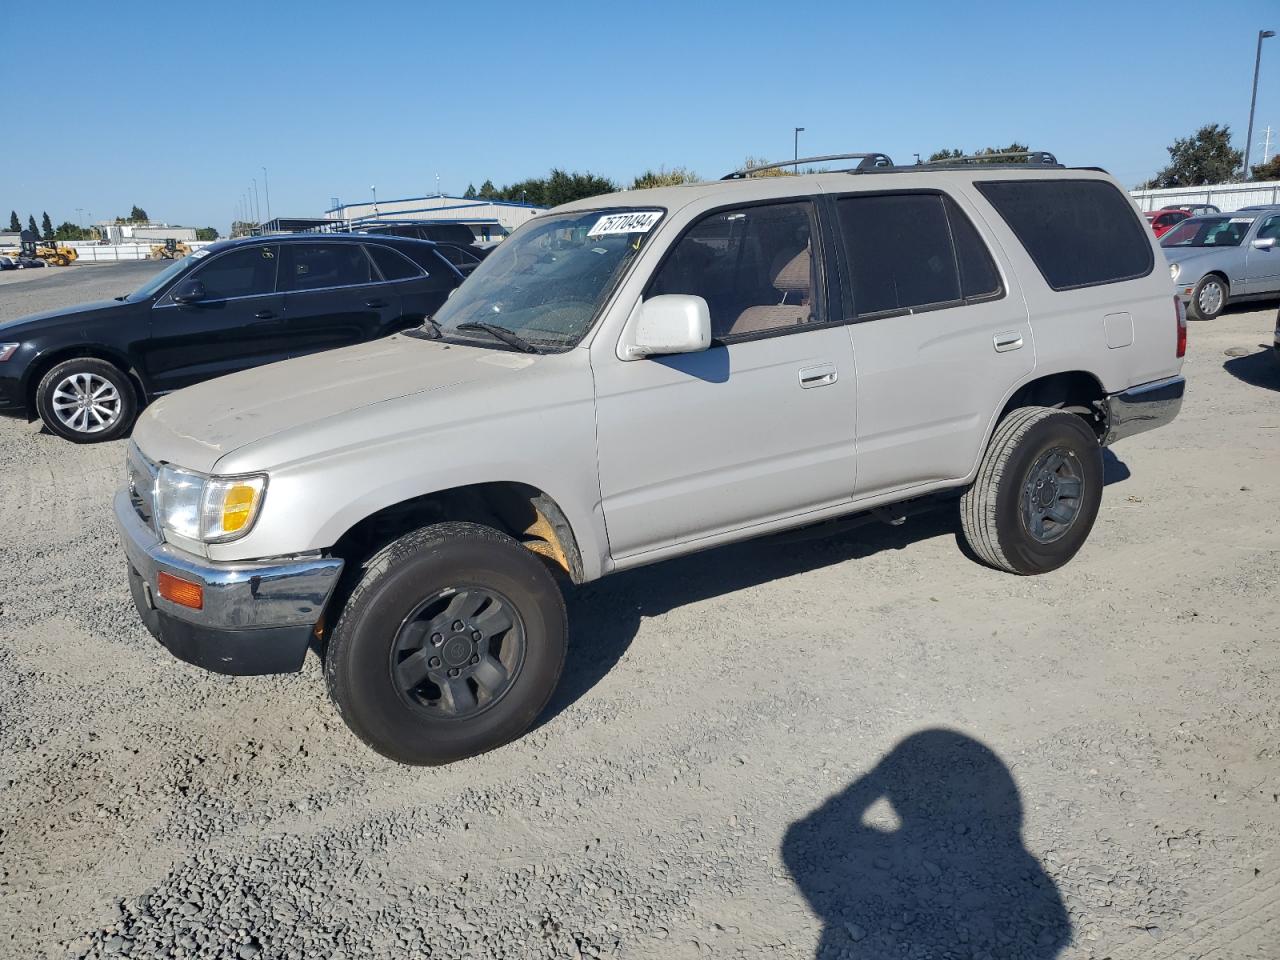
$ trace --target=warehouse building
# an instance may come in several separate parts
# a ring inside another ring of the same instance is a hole
[[[394,200],[380,200],[336,205],[325,212],[324,218],[346,229],[367,227],[379,221],[399,221],[414,220],[466,224],[479,241],[499,240],[533,217],[545,212],[545,208],[523,203],[436,195],[429,197],[417,197]]]

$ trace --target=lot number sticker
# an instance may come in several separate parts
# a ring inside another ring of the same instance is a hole
[[[588,238],[608,235],[638,233],[646,233],[655,225],[662,215],[662,211],[640,211],[602,216],[587,233]]]

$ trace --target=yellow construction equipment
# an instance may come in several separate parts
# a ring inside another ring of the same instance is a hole
[[[59,244],[55,241],[47,241],[39,239],[29,231],[23,230],[20,235],[20,247],[15,251],[0,251],[8,255],[18,257],[38,258],[50,264],[58,266],[67,266],[79,258],[75,248]]]
[[[185,242],[167,238],[163,243],[150,246],[150,259],[162,259],[173,260],[188,256],[192,251],[189,245]]]

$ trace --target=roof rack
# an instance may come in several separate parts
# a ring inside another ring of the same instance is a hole
[[[985,153],[946,158],[923,162],[920,166],[934,167],[945,166],[964,166],[989,161],[1007,161],[1013,158],[1026,158],[1016,165],[1035,166],[1062,166],[1051,152],[1044,151],[1016,151],[1009,152]]]
[[[798,158],[788,161],[776,162],[754,166],[735,171],[722,177],[721,180],[746,179],[761,171],[799,165],[849,159],[860,160],[855,170],[863,170],[877,168],[890,168],[894,166],[892,159],[884,153],[873,152],[871,153],[851,153]]]

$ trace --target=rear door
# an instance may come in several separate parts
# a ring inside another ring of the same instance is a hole
[[[304,241],[282,244],[280,288],[284,296],[283,325],[291,356],[300,356],[374,339],[394,330],[393,322],[403,314],[401,300],[395,285],[384,281],[362,244],[351,242]]]
[[[401,329],[419,325],[425,317],[432,316],[441,307],[448,296],[462,281],[462,276],[436,254],[435,244],[413,243],[396,247],[370,242],[365,246],[386,282],[393,284],[401,302],[402,314],[396,326]]]
[[[159,300],[151,312],[151,339],[139,347],[144,367],[155,392],[163,393],[246,368],[288,358],[289,345],[281,326],[282,298],[275,290],[280,245],[267,243],[238,247],[213,256],[182,279],[200,281],[205,289],[205,298],[194,304],[175,304],[168,293]]]
[[[847,195],[833,200],[843,247],[855,321],[850,328],[857,374],[858,497],[964,476],[970,470],[991,418],[1009,391],[1034,368],[1035,354],[1025,303],[997,266],[972,217],[954,197],[932,190]]]

